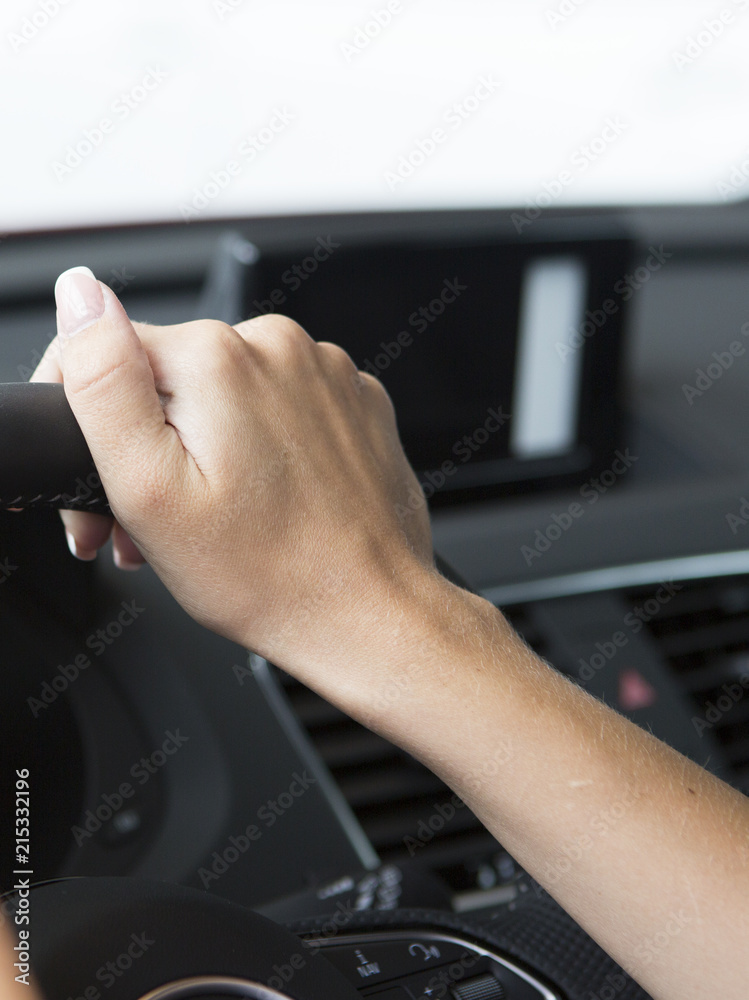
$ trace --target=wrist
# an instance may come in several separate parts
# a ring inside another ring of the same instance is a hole
[[[449,582],[438,573],[414,559],[387,578],[371,580],[359,591],[362,595],[332,631],[314,626],[303,645],[282,666],[343,711],[412,752],[426,741],[436,730],[445,731],[457,714],[463,714],[474,694],[502,683],[503,663],[524,654],[533,657],[503,616],[487,601]],[[487,653],[490,649],[494,661],[491,672],[487,670]],[[507,656],[498,658],[494,655],[499,648]]]

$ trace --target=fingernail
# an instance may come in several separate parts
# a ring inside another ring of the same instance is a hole
[[[96,550],[87,550],[79,548],[75,538],[69,530],[65,531],[68,547],[72,555],[76,558],[83,561],[93,561],[96,557]]]
[[[121,570],[128,571],[134,571],[140,569],[142,565],[142,563],[131,562],[124,559],[118,549],[114,547],[113,556],[115,566]]]
[[[92,272],[88,267],[73,267],[59,276],[55,285],[55,295],[57,307],[58,329],[61,336],[69,337],[84,329],[100,318],[105,310],[105,302],[101,289]]]

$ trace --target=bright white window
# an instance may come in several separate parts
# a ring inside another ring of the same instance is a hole
[[[0,229],[49,228],[109,222],[344,210],[472,206],[529,206],[722,201],[749,193],[749,140],[745,113],[749,82],[749,0],[724,0],[720,4],[679,0],[196,0],[7,0],[0,11],[0,85],[3,94]]]

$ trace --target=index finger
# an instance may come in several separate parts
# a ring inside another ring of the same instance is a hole
[[[59,514],[64,526],[69,549],[75,557],[84,561],[94,560],[98,551],[113,535],[115,563],[122,568],[137,568],[144,560],[125,531],[110,516],[71,510],[60,510]],[[36,382],[63,383],[63,377],[60,365],[60,341],[56,336],[49,344],[29,381]],[[132,322],[139,336],[147,328],[147,324]]]
[[[68,546],[72,554],[83,561],[92,561],[96,556],[97,552],[107,541],[112,531],[113,518],[99,514],[74,511],[60,510],[59,513],[65,529]],[[29,381],[34,382],[63,383],[63,377],[60,365],[60,347],[57,335],[49,344]]]

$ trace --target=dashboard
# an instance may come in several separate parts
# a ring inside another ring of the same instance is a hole
[[[494,401],[531,414],[503,429],[460,475],[432,479],[433,535],[445,571],[500,606],[533,648],[568,676],[734,786],[749,794],[749,495],[746,349],[749,212],[740,206],[549,213],[553,226],[514,242],[491,211],[422,212],[253,219],[9,237],[0,245],[0,382],[25,382],[55,332],[51,289],[56,274],[82,258],[117,291],[133,318],[173,324],[207,314],[232,322],[270,306],[301,320],[316,339],[335,339],[330,326],[350,327],[357,302],[368,302],[367,344],[354,359],[398,379],[410,453],[422,474],[441,469],[441,459]],[[266,661],[200,628],[181,610],[150,570],[120,575],[105,556],[88,565],[70,559],[55,511],[0,512],[0,618],[4,643],[3,814],[9,816],[14,771],[28,770],[39,958],[55,975],[68,968],[64,996],[175,996],[374,996],[382,1000],[418,1000],[423,996],[564,1000],[646,996],[524,871],[443,783],[405,753],[362,727]],[[445,390],[451,347],[478,315],[470,310],[444,329],[431,385],[397,365],[399,317],[415,341],[423,323],[437,332],[443,314],[400,307],[389,318],[376,312],[388,281],[417,282],[416,302],[433,303],[444,283],[472,270],[491,290],[502,292],[489,329],[459,343],[469,388],[495,347],[505,382],[488,380],[467,411]],[[616,322],[585,337],[577,376],[546,371],[546,399],[556,398],[555,438],[542,438],[532,416],[533,382],[521,393],[528,304],[543,298],[549,280],[577,318],[621,279]],[[186,912],[201,926],[225,927],[233,949],[190,961],[215,934],[188,934]],[[169,951],[126,945],[143,913],[151,914]],[[329,322],[323,300],[345,275],[352,297]],[[133,972],[95,978],[121,940]],[[151,960],[168,973],[179,987],[161,994],[145,974]],[[71,965],[72,941],[91,938],[104,949]],[[3,889],[13,886],[9,829],[1,840]],[[289,269],[310,257],[319,265],[307,280]],[[222,964],[222,981],[205,981],[197,970]],[[9,891],[0,912],[9,921],[20,901]],[[387,321],[395,336],[384,343],[376,328]],[[277,931],[280,943],[249,947]]]

